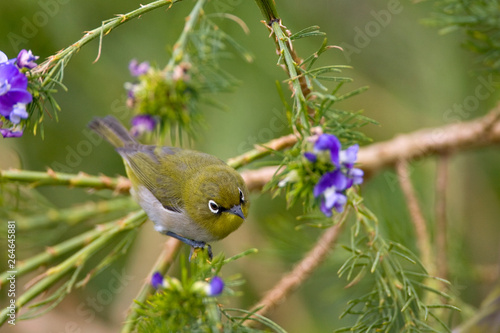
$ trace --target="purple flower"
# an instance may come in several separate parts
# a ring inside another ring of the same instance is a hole
[[[341,147],[340,141],[338,139],[335,135],[327,134],[322,134],[318,139],[315,144],[314,149],[318,151],[325,150],[329,150],[330,152],[332,162],[335,166],[339,166],[339,154]]]
[[[210,296],[217,296],[221,294],[224,288],[224,284],[223,279],[217,276],[214,276],[210,281],[208,285],[207,291],[207,295]]]
[[[0,63],[0,114],[6,118],[8,118],[14,110],[14,106],[18,104],[29,104],[32,100],[32,95],[27,90],[28,80],[24,74],[20,72],[16,66],[7,62]],[[18,117],[22,115],[22,113],[18,113]]]
[[[360,169],[356,168],[352,168],[347,170],[347,177],[348,177],[351,183],[348,187],[355,185],[361,184],[363,181],[364,171]]]
[[[20,137],[23,135],[23,131],[14,131],[11,129],[6,129],[0,128],[0,134],[1,136],[2,134],[3,138],[16,137]]]
[[[156,289],[157,289],[162,286],[163,286],[163,277],[160,272],[155,272],[151,278],[151,285]]]
[[[24,50],[21,50],[17,57],[17,66],[20,68],[25,68],[32,69],[36,67],[37,65],[35,61],[40,57],[33,55],[31,50],[27,50],[23,49]]]
[[[359,149],[358,143],[341,151],[341,143],[335,135],[327,134],[321,134],[318,138],[314,146],[314,152],[305,152],[304,157],[313,163],[328,163],[325,161],[318,162],[318,157],[317,152],[322,151],[329,151],[334,170],[323,174],[313,189],[313,194],[315,198],[319,200],[321,210],[326,216],[331,217],[333,208],[339,213],[343,211],[347,201],[346,190],[355,185],[363,183],[363,170],[354,167]]]
[[[357,154],[359,150],[359,146],[360,145],[356,144],[352,146],[351,146],[345,150],[340,151],[339,156],[339,160],[342,165],[347,167],[348,168],[352,168],[357,159]]]
[[[144,133],[145,132],[149,132],[153,131],[156,125],[156,121],[154,117],[150,115],[138,115],[133,118],[131,122],[132,126],[131,130],[130,131],[132,135],[136,137]]]
[[[8,60],[8,56],[7,58],[6,54],[1,51],[0,52],[0,64],[3,63],[7,62]]]
[[[21,119],[27,119],[29,115],[28,114],[26,110],[26,104],[18,103],[14,105],[13,110],[10,115],[9,117],[10,121],[14,124],[19,124]]]
[[[347,201],[347,197],[343,194],[333,189],[329,189],[324,193],[324,197],[321,200],[320,210],[328,217],[332,217],[332,209],[334,209],[339,213],[343,212],[345,205]]]
[[[315,163],[317,161],[317,157],[314,153],[310,152],[305,152],[304,155],[310,162]]]
[[[322,176],[314,188],[313,193],[316,198],[320,198],[321,202],[321,210],[327,217],[332,215],[331,209],[335,208],[338,212],[342,212],[347,199],[343,192],[348,188],[349,183],[349,179],[343,174],[341,170],[338,169],[334,171],[326,173]]]
[[[141,63],[139,63],[136,59],[132,59],[129,64],[129,70],[132,76],[136,77],[145,74],[150,69],[149,62],[146,61]]]

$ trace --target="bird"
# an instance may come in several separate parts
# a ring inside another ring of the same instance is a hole
[[[123,160],[126,172],[131,184],[130,194],[146,213],[158,232],[178,239],[191,247],[190,259],[194,250],[207,248],[209,261],[213,258],[210,242],[217,241],[224,238],[240,227],[248,215],[249,207],[249,191],[243,179],[239,173],[217,157],[199,151],[166,146],[147,145],[139,143],[115,117],[110,115],[102,118],[96,117],[89,123],[89,127],[113,145]]]

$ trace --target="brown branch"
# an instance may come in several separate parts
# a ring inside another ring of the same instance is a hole
[[[277,167],[273,166],[267,166],[269,167],[264,167],[254,170],[245,170],[241,172],[241,176],[242,176],[247,186],[250,191],[256,191],[262,189],[266,184],[273,176],[277,172]]]
[[[437,273],[440,278],[447,279],[448,272],[447,249],[447,229],[446,206],[446,191],[448,182],[448,178],[449,156],[445,154],[438,158],[436,180],[436,201],[435,205],[436,223],[436,233],[435,246],[437,254],[436,257],[437,269]]]
[[[411,181],[410,174],[408,170],[408,161],[404,160],[396,162],[396,170],[399,182],[404,195],[414,228],[417,241],[417,246],[421,256],[423,265],[428,269],[431,276],[433,276],[435,272],[434,268],[435,266],[432,257],[432,251],[429,233],[428,234],[426,221],[420,208],[416,194]]]
[[[361,147],[358,154],[359,167],[364,170],[366,178],[374,175],[385,168],[394,166],[400,160],[412,160],[421,158],[431,155],[439,155],[471,149],[490,146],[496,143],[500,143],[500,107],[498,107],[485,116],[471,121],[448,125],[440,127],[419,130],[408,134],[402,134],[390,140]],[[253,182],[250,186],[255,190],[269,182],[277,168],[269,167],[264,171],[244,171],[245,177]],[[287,141],[288,145],[293,145],[292,141]],[[286,138],[290,140],[291,136]]]
[[[322,236],[317,242],[315,246],[307,253],[300,263],[297,264],[294,269],[284,276],[253,308],[256,314],[264,316],[285,300],[289,294],[296,290],[326,258],[337,239],[341,231],[345,217],[347,216],[347,209],[338,223],[326,230]],[[245,326],[251,326],[255,325],[255,321],[246,321]]]
[[[360,149],[358,156],[358,161],[362,168],[366,173],[371,175],[384,168],[395,165],[398,160],[412,160],[435,154],[438,155],[451,151],[456,151],[487,146],[496,143],[500,143],[500,107],[497,107],[485,116],[471,121],[458,123],[435,128],[418,130],[412,133],[400,135],[390,140],[383,142],[370,145]]]

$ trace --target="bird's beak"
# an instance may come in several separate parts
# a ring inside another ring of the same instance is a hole
[[[227,211],[227,212],[235,215],[241,217],[244,221],[245,219],[245,217],[242,211],[241,205],[236,205]]]

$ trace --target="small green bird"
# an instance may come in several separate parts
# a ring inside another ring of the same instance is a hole
[[[138,143],[118,120],[111,115],[104,118],[94,118],[88,126],[112,144],[123,159],[128,177],[131,182],[131,195],[145,211],[158,232],[178,239],[189,245],[194,249],[207,247],[209,258],[213,258],[211,248],[207,243],[225,238],[239,227],[247,217],[249,206],[247,187],[239,173],[219,159],[209,154],[173,147],[146,145]]]

